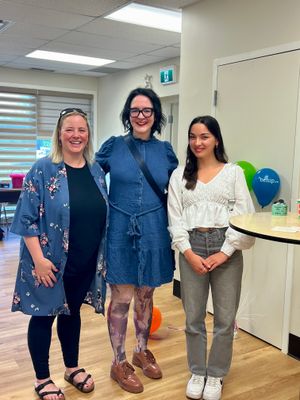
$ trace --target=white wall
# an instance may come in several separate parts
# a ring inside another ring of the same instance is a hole
[[[212,95],[213,61],[218,58],[230,56],[293,42],[298,42],[300,38],[300,27],[299,23],[300,5],[299,0],[287,0],[283,2],[278,0],[202,0],[198,3],[183,10],[183,32],[181,46],[181,80],[180,85],[179,132],[185,132],[188,125],[192,118],[198,115],[211,112]],[[300,337],[300,249],[295,248],[294,280],[291,323],[290,332]],[[186,135],[179,135],[178,144],[179,157],[183,160],[186,143]]]
[[[0,85],[31,88],[39,88],[47,90],[57,90],[61,91],[66,90],[74,92],[85,93],[95,92],[97,86],[98,78],[81,76],[75,75],[59,74],[42,71],[33,71],[0,67]]]
[[[164,97],[178,95],[179,91],[179,58],[175,58],[170,60],[134,69],[129,71],[117,73],[103,77],[99,79],[98,89],[99,125],[99,144],[112,135],[119,135],[123,133],[123,130],[119,116],[122,110],[127,97],[130,91],[137,87],[145,87],[145,78],[146,74],[152,76],[152,88],[160,97]],[[177,83],[166,85],[161,85],[159,79],[159,69],[171,65],[175,65],[177,68]]]

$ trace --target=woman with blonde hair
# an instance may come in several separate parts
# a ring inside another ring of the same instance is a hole
[[[12,311],[20,311],[31,316],[28,329],[28,345],[36,376],[35,390],[41,400],[64,400],[63,392],[51,380],[49,366],[49,354],[52,325],[57,316],[57,332],[61,345],[65,367],[65,379],[83,393],[94,390],[94,383],[91,375],[78,366],[80,330],[80,308],[83,302],[92,305],[97,313],[103,313],[105,297],[105,284],[104,280],[105,266],[103,257],[107,226],[107,198],[104,174],[100,166],[93,161],[92,137],[86,114],[81,109],[68,108],[61,111],[52,139],[52,150],[50,156],[39,159],[32,167],[26,176],[12,225],[11,231],[22,236],[20,248],[20,259],[13,302]]]

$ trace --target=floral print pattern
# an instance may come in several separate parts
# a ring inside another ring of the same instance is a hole
[[[23,191],[32,192],[32,193],[36,192],[36,190],[31,180],[26,181],[24,182]]]
[[[52,199],[54,198],[56,193],[59,191],[60,187],[60,183],[57,177],[51,177],[50,180],[51,181],[46,184],[46,190],[47,188],[50,194],[50,196]]]
[[[45,211],[44,205],[42,204],[40,204],[39,211],[40,218],[41,217],[44,215]]]
[[[47,245],[49,241],[48,237],[46,233],[42,233],[40,237],[40,243],[42,247],[48,246]]]
[[[63,283],[63,275],[68,253],[69,235],[69,195],[66,169],[63,162],[55,164],[47,156],[36,162],[26,176],[21,195],[18,202],[13,222],[11,227],[11,231],[22,236],[20,247],[20,258],[12,304],[12,311],[20,311],[26,314],[45,316],[63,314],[69,314]],[[38,236],[44,256],[52,261],[59,271],[55,273],[57,280],[53,288],[47,288],[43,285],[38,283],[35,274],[33,261],[23,239],[24,236]],[[94,307],[97,313],[103,313],[106,291],[106,286],[104,278],[106,267],[104,253],[108,220],[105,228],[98,255],[97,270],[85,301]],[[109,209],[108,204],[104,174],[100,166],[95,163],[88,167],[107,205],[107,214]]]

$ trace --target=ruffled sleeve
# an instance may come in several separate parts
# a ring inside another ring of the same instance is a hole
[[[24,237],[40,236],[40,226],[39,222],[40,218],[40,211],[41,199],[43,196],[43,186],[41,170],[38,168],[36,162],[27,174],[24,181],[22,191],[18,201],[16,209],[10,230],[12,232]]]
[[[186,225],[183,218],[183,213],[182,188],[184,184],[183,179],[183,167],[177,167],[172,174],[170,179],[168,191],[168,212],[169,226],[168,228],[171,235],[172,241],[172,246],[175,250],[176,247],[180,252],[184,253],[187,249],[191,248],[189,240],[189,234],[185,226]]]
[[[110,159],[115,141],[116,140],[116,136],[112,136],[106,141],[102,144],[98,152],[96,152],[95,157],[96,162],[98,162],[106,174],[110,171]]]
[[[170,177],[173,171],[178,165],[178,160],[176,155],[175,154],[171,144],[170,143],[166,141],[165,143],[166,149],[167,158],[169,162],[169,167],[168,169],[169,173],[169,177]]]
[[[251,213],[256,212],[248,189],[242,168],[234,164],[234,168],[236,169],[235,180],[235,187],[234,191],[235,195],[235,201],[232,212],[229,214],[232,216]],[[245,250],[251,248],[255,242],[255,238],[238,232],[230,227],[226,230],[226,235],[224,243],[221,249],[226,255],[231,256],[235,250]]]

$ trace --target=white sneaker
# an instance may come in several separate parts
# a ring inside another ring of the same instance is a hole
[[[201,399],[204,387],[205,381],[205,377],[200,375],[192,374],[192,375],[187,385],[186,392],[186,396],[191,399]]]
[[[223,378],[212,377],[208,376],[207,379],[204,390],[203,395],[203,400],[220,400],[221,398],[223,379]]]

